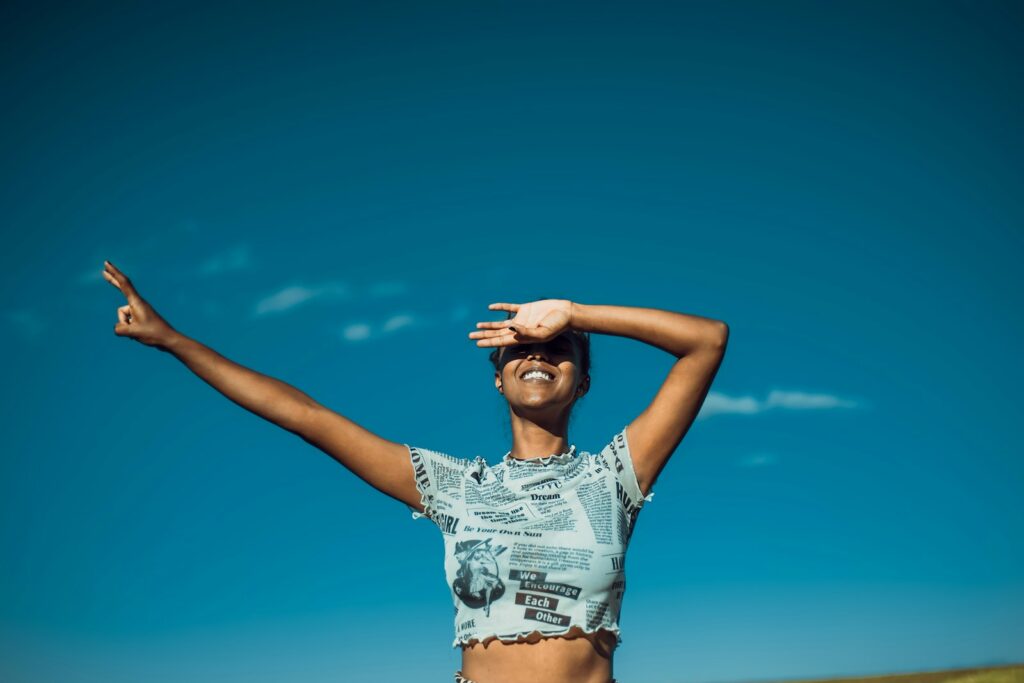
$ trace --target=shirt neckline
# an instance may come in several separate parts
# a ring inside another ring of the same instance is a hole
[[[571,462],[576,457],[577,451],[575,444],[571,444],[567,452],[525,459],[518,459],[511,456],[511,449],[502,458],[503,463],[513,467],[546,466],[553,464],[563,464]]]

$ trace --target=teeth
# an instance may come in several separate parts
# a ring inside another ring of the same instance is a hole
[[[531,371],[524,375],[523,378],[525,380],[535,378],[539,378],[544,379],[549,381],[553,380],[553,376],[552,376],[547,373],[537,370],[539,371]]]

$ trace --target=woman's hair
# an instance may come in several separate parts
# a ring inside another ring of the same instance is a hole
[[[589,374],[591,366],[590,337],[589,333],[571,329],[570,334],[576,341],[580,350],[580,378],[584,377]],[[489,354],[489,358],[496,370],[500,371],[499,360],[503,347],[494,347],[494,350]],[[515,317],[514,312],[508,311],[505,319],[511,319]],[[543,300],[553,297],[539,297],[533,300]]]

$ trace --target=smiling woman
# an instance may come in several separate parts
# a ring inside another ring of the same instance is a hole
[[[507,311],[507,320],[482,322],[468,335],[480,348],[492,348],[495,387],[508,403],[513,447],[492,467],[480,456],[472,460],[385,439],[320,404],[292,386],[239,365],[172,328],[136,290],[129,278],[107,261],[102,274],[128,301],[118,309],[114,333],[173,354],[197,375],[235,403],[297,435],[335,459],[374,488],[407,505],[414,519],[429,518],[442,534],[445,548],[445,574],[455,606],[455,647],[462,648],[462,667],[454,679],[466,683],[563,682],[612,683],[612,655],[622,640],[619,619],[625,588],[626,553],[640,509],[653,498],[652,485],[695,417],[723,358],[729,330],[723,322],[656,309],[581,304],[562,299],[490,304],[489,309]],[[597,453],[579,449],[568,440],[568,424],[574,405],[590,389],[590,332],[634,338],[676,355],[677,360],[659,392],[643,414],[619,429]]]
[[[514,445],[498,465],[490,466],[481,458],[471,461],[408,445],[422,505],[411,506],[414,518],[429,517],[439,526],[446,545],[446,571],[455,599],[455,645],[463,649],[463,668],[455,676],[461,683],[509,683],[515,680],[608,682],[612,677],[612,654],[622,640],[619,619],[625,587],[625,555],[640,509],[653,498],[652,483],[689,426],[724,355],[728,327],[718,321],[657,310],[610,306],[584,306],[567,300],[545,299],[525,304],[492,304],[489,308],[507,311],[506,321],[477,323],[479,330],[468,335],[481,347],[495,347],[489,357],[495,369],[495,386],[508,402]],[[678,360],[662,390],[645,413],[617,432],[600,452],[579,451],[566,437],[573,406],[590,388],[590,330],[641,339],[676,354]],[[486,553],[492,566],[483,595],[465,595],[459,589],[471,555]]]
[[[498,346],[488,356],[495,370],[495,385],[500,394],[520,387],[510,381],[515,378],[502,379],[505,368],[512,368],[518,375],[518,380],[525,385],[536,384],[552,385],[555,389],[567,372],[572,372],[577,378],[573,387],[573,398],[565,408],[567,417],[566,429],[575,413],[574,409],[590,389],[591,347],[589,333],[572,329],[566,329],[547,341],[532,341],[514,326],[509,326],[517,338],[524,338],[523,342],[510,346]],[[514,320],[515,314],[509,310],[506,320]],[[534,358],[528,363],[518,362],[525,358]],[[538,301],[564,301],[568,300],[542,299]],[[569,363],[564,369],[560,369],[561,363]]]

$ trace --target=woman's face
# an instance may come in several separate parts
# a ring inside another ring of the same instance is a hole
[[[542,343],[524,343],[502,348],[499,360],[499,371],[495,373],[495,384],[501,391],[510,404],[526,408],[543,409],[558,406],[570,406],[577,398],[578,388],[585,394],[590,380],[579,376],[580,349],[569,333],[564,333],[553,339]],[[543,374],[526,376],[539,369]]]

